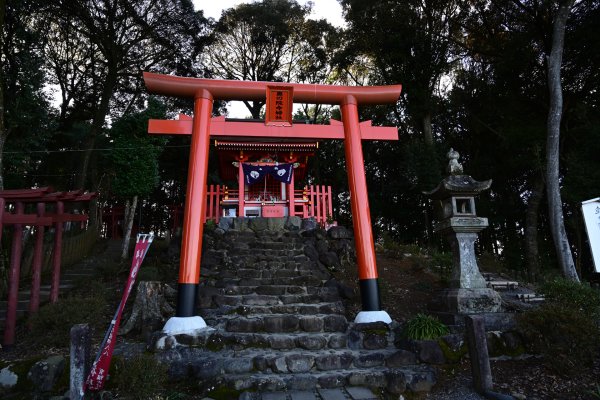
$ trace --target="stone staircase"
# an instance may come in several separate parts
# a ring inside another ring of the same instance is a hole
[[[436,381],[433,369],[425,364],[418,364],[414,353],[396,347],[394,327],[382,323],[354,324],[347,319],[343,296],[349,290],[336,282],[321,261],[328,257],[321,257],[336,248],[326,233],[307,222],[303,225],[293,217],[279,222],[259,219],[227,221],[205,235],[205,250],[203,254],[201,287],[198,302],[200,314],[211,328],[197,335],[159,335],[154,342],[158,357],[169,364],[171,376],[180,379],[194,378],[199,380],[205,396],[220,390],[231,391],[229,399],[245,392],[308,391],[355,386],[360,386],[395,393],[428,391]]]

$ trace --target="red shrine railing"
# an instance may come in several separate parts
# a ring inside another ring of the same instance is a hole
[[[332,218],[333,214],[331,186],[319,185],[312,185],[301,189],[295,189],[291,207],[289,199],[275,199],[271,200],[257,199],[244,199],[243,204],[248,216],[281,217],[285,215],[296,216],[303,218],[315,218],[318,223],[323,226]],[[226,186],[218,185],[207,185],[206,213],[202,222],[213,221],[218,223],[220,218],[230,216],[238,216],[239,204],[238,189],[230,189]]]

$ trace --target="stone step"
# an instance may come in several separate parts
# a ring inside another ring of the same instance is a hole
[[[24,291],[20,291],[18,294],[18,299],[21,300],[25,300],[29,301],[31,297],[31,292],[30,290],[26,290]],[[40,298],[40,301],[43,302],[49,300],[50,292],[49,290],[40,290],[39,294]]]
[[[28,312],[28,304],[27,302],[27,307],[23,308],[18,308],[16,314],[17,318],[20,318],[25,316]],[[2,321],[0,325],[4,327],[4,322],[6,318],[6,313],[7,311],[5,305],[4,308],[0,309],[0,321]]]
[[[20,311],[27,311],[29,306],[29,299],[23,299],[17,301],[17,310]],[[5,301],[0,301],[0,310],[7,310],[8,302],[9,301],[3,300]]]
[[[243,305],[254,306],[271,306],[297,304],[311,304],[336,302],[340,300],[338,293],[325,292],[320,293],[306,294],[265,295],[256,294],[242,295],[216,295],[212,296],[212,303],[218,307],[225,306],[239,306]]]
[[[282,352],[292,351],[313,350],[333,349],[335,350],[348,348],[348,339],[345,333],[330,332],[326,333],[243,333],[227,332],[219,330],[218,333],[214,331],[206,335],[175,335],[172,340],[179,345],[193,346],[197,348],[215,351],[221,351],[232,350],[237,351],[253,349],[261,350],[262,354],[270,349]]]
[[[244,295],[249,294],[272,295],[280,295],[289,294],[293,295],[314,293],[315,289],[320,291],[320,293],[329,293],[333,294],[337,293],[337,288],[323,287],[310,287],[311,291],[309,292],[305,286],[287,285],[264,285],[262,286],[230,286],[222,289],[222,294],[231,295]],[[202,289],[200,289],[201,293]]]
[[[292,259],[291,261],[288,257],[266,257],[261,260],[258,259],[262,257],[254,257],[254,260],[245,259],[240,259],[240,262],[232,261],[232,267],[236,268],[232,270],[242,269],[265,270],[291,269],[296,270],[309,270],[314,269],[319,270],[315,263],[308,260],[301,259],[300,261]],[[228,267],[219,267],[226,270]]]
[[[280,266],[274,267],[258,267],[254,265],[248,265],[208,266],[201,267],[201,276],[204,278],[239,278],[254,277],[258,278],[289,277],[309,275],[315,276],[323,279],[327,279],[331,276],[328,271],[320,268],[315,265],[289,265],[281,264]]]
[[[91,266],[84,266],[80,267],[76,266],[75,268],[69,269],[65,271],[61,271],[61,277],[65,275],[93,275],[97,273],[97,269],[95,267]]]
[[[346,332],[348,327],[348,323],[345,316],[336,314],[322,315],[321,314],[306,316],[300,316],[288,314],[257,314],[251,317],[235,316],[222,316],[219,323],[224,325],[225,331],[232,332],[243,332],[252,333],[256,332],[279,333],[304,332]]]
[[[288,240],[274,241],[266,239],[268,240],[261,240],[249,241],[242,244],[241,246],[239,242],[234,243],[232,247],[235,248],[244,248],[244,245],[246,245],[250,248],[266,250],[303,250],[303,243],[300,241]]]
[[[256,373],[226,374],[218,378],[213,378],[209,384],[215,388],[226,387],[239,391],[247,390],[265,392],[292,390],[330,389],[348,386],[365,386],[384,389],[393,394],[399,394],[407,391],[417,393],[430,391],[436,381],[435,373],[431,368],[421,367],[387,368],[381,367],[377,368],[354,369],[348,370],[342,369],[323,372],[311,373],[279,374],[275,373]]]
[[[356,355],[358,351],[377,352],[385,352],[386,366],[395,366],[415,363],[417,358],[415,351],[411,348],[397,349],[393,342],[395,338],[385,335],[361,335],[352,330],[348,333],[334,332],[296,332],[292,333],[238,332],[228,332],[221,329],[212,329],[200,334],[190,335],[183,334],[171,336],[158,332],[154,342],[157,350],[167,350],[180,346],[193,346],[195,350],[212,351],[214,356],[223,351],[234,350],[236,356],[241,355],[240,351],[259,351],[261,355],[275,351],[282,352],[311,350],[315,351],[342,350],[352,351]],[[418,354],[421,358],[422,348]]]
[[[294,268],[290,269],[286,268],[270,269],[259,269],[261,268],[251,269],[240,268],[236,270],[230,270],[224,269],[212,271],[208,270],[201,273],[205,277],[236,278],[291,278],[309,275],[311,276],[325,280],[329,278],[329,274],[324,271],[315,270],[310,268],[304,269],[300,269]]]
[[[196,363],[200,367],[207,367],[204,377],[209,379],[211,372],[231,374],[255,372],[286,374],[385,367],[390,368],[398,368],[418,365],[416,355],[412,352],[395,348],[391,346],[385,349],[373,350],[354,350],[339,347],[344,345],[343,336],[338,334],[322,335],[272,335],[268,336],[213,333],[205,336],[181,335],[172,336],[164,335],[157,339],[155,349],[159,358],[172,360],[174,364],[181,363]],[[317,344],[317,337],[328,341],[333,345],[320,347],[323,341]],[[253,341],[263,340],[262,347],[258,346],[252,347],[247,344]],[[180,345],[194,346],[183,349]],[[299,342],[297,346],[293,346],[293,340]]]
[[[282,304],[270,306],[250,306],[246,305],[234,306],[223,306],[215,309],[211,308],[201,308],[200,313],[203,318],[214,320],[223,315],[233,315],[250,316],[260,314],[287,314],[304,315],[327,314],[338,314],[342,315],[346,312],[342,302],[339,302],[309,304]]]
[[[68,290],[72,289],[74,286],[73,282],[69,280],[67,280],[63,281],[62,278],[59,287],[59,291]],[[51,289],[51,285],[50,284],[40,285],[40,289],[45,291]]]
[[[303,286],[323,286],[327,279],[322,279],[318,277],[310,275],[304,275],[300,276],[283,278],[228,278],[216,279],[212,277],[204,279],[205,285],[210,286],[224,288],[230,286],[254,286],[275,285],[280,286],[280,285]]]

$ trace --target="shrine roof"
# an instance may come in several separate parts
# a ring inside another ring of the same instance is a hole
[[[255,141],[220,141],[214,140],[215,148],[219,150],[264,150],[268,151],[273,150],[278,150],[300,152],[312,152],[316,149],[318,149],[318,141],[300,143],[298,142],[293,143],[289,142],[268,142],[263,140],[254,142]]]

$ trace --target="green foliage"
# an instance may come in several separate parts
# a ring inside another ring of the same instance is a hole
[[[100,329],[105,322],[103,317],[106,311],[107,303],[105,297],[98,295],[92,296],[85,298],[70,296],[55,303],[41,307],[40,310],[29,318],[29,324],[31,331],[28,339],[40,344],[56,347],[68,347],[70,340],[70,330],[73,325],[83,323],[88,323],[93,326]]]
[[[442,283],[448,283],[450,279],[451,275],[453,262],[452,258],[453,256],[451,252],[439,252],[435,251],[431,253],[430,265],[438,275]]]
[[[157,361],[154,355],[150,354],[140,354],[128,360],[122,360],[116,369],[115,378],[115,386],[119,389],[120,393],[134,397],[132,398],[143,400],[153,398],[164,398],[161,396],[156,396],[164,392],[164,386],[168,381],[167,366],[162,364]]]
[[[228,386],[219,386],[209,391],[210,398],[217,400],[224,400],[235,399],[240,397],[240,391]]]
[[[205,224],[205,229],[208,231],[213,231],[216,229],[217,225],[215,221],[213,220],[207,220]]]
[[[579,283],[561,278],[557,278],[543,284],[540,290],[546,297],[546,302],[556,307],[560,307],[579,312],[592,320],[598,320],[600,317],[600,291],[597,290],[584,283]]]
[[[530,350],[543,354],[549,366],[558,372],[568,374],[577,373],[581,367],[592,365],[595,355],[599,349],[600,339],[600,329],[599,325],[600,311],[600,293],[586,285],[577,283],[563,279],[556,279],[543,285],[540,291],[546,295],[546,302],[539,308],[522,314],[518,317],[519,327]]]
[[[546,304],[537,309],[526,312],[518,316],[518,325],[527,346],[529,350],[544,355],[547,365],[559,373],[568,374],[576,374],[584,367],[588,367],[592,365],[594,358],[597,353],[600,340],[600,333],[597,322],[589,318],[578,310],[558,306],[554,304]]]
[[[417,315],[409,320],[403,330],[403,336],[409,339],[416,340],[431,340],[436,339],[449,333],[449,328],[435,317],[420,313],[417,314]]]
[[[595,388],[595,389],[588,391],[588,392],[591,396],[595,398],[600,399],[600,385],[597,384]]]
[[[421,249],[418,245],[414,244],[404,244],[400,243],[396,240],[386,231],[382,233],[381,243],[384,249],[391,251],[398,254],[407,254],[416,255],[421,254]]]
[[[443,339],[439,339],[437,342],[444,355],[445,360],[449,363],[456,363],[460,362],[464,358],[468,352],[468,346],[464,343],[457,349],[452,349]]]
[[[147,196],[159,183],[158,158],[165,143],[165,138],[147,135],[147,122],[149,118],[165,118],[165,106],[151,99],[145,112],[126,115],[116,121],[111,129],[111,135],[114,145],[114,149],[111,154],[111,159],[114,175],[112,182],[112,186],[114,193],[123,198],[130,198],[134,196]]]

